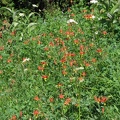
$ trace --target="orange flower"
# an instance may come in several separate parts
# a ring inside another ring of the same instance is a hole
[[[52,97],[50,98],[49,99],[49,100],[51,103],[54,102],[54,98]]]
[[[50,41],[49,46],[53,47],[55,45],[53,44],[55,43],[51,42]]]
[[[61,33],[63,33],[63,30],[61,29],[58,31]]]
[[[99,103],[101,102],[100,97],[98,97],[94,96],[94,100]]]
[[[103,52],[102,51],[102,49],[98,48],[97,51],[99,53]]]
[[[12,41],[11,38],[10,40],[9,38],[8,43],[10,43],[11,45]]]
[[[91,60],[94,64],[96,61],[96,59],[94,58]]]
[[[38,110],[34,110],[33,113],[33,115],[37,116],[39,113],[39,111]]]
[[[85,16],[84,14],[84,18],[86,18],[88,20],[92,19],[93,17],[94,19],[94,15],[90,14],[86,14]]]
[[[42,77],[45,81],[48,77],[47,75],[43,75]]]
[[[83,77],[79,77],[78,79],[81,83],[82,81],[83,83],[84,79]]]
[[[11,63],[12,61],[13,60],[9,59],[8,58],[7,63]]]
[[[44,67],[38,66],[38,70],[43,71],[44,69]]]
[[[12,31],[11,34],[13,36],[15,36],[16,32],[17,31]]]
[[[45,47],[44,50],[47,51],[50,49],[47,47]]]
[[[103,96],[102,97],[98,97],[94,96],[94,100],[99,103],[102,102],[100,103],[104,103],[109,99],[107,97]]]
[[[103,31],[102,34],[105,35],[108,33],[105,31]]]
[[[57,87],[61,87],[63,85],[60,83],[58,83]]]
[[[39,40],[37,44],[39,45],[43,43]]]
[[[61,63],[65,63],[66,62],[66,58],[64,56],[60,61]]]
[[[0,59],[2,60],[2,55],[0,55]]]
[[[17,120],[17,116],[15,115],[14,114],[10,120]]]
[[[105,109],[106,108],[102,107],[102,113],[104,113]]]
[[[63,93],[62,95],[61,93],[59,96],[60,99],[63,99],[64,97]]]
[[[76,15],[73,13],[69,16],[74,17]]]
[[[70,101],[71,103],[71,98],[67,98],[64,103],[64,105],[69,105]]]
[[[75,44],[79,44],[79,40],[77,39],[75,39],[74,42]]]
[[[83,51],[84,49],[84,45],[80,45],[80,51]]]
[[[82,72],[82,76],[85,77],[86,76],[86,72]]]
[[[0,38],[2,38],[2,33],[0,33]]]
[[[40,100],[38,96],[35,96],[34,99],[35,101],[39,101]]]
[[[0,51],[4,50],[4,46],[0,46]]]
[[[19,113],[20,118],[21,116],[22,118],[22,114],[23,114],[21,110]]]
[[[44,66],[47,65],[47,62],[43,61],[40,63]]]
[[[108,100],[108,98],[104,96],[101,97],[101,102],[104,103]]]
[[[84,55],[85,53],[86,52],[80,51],[80,55]]]
[[[2,72],[4,71],[0,70],[0,74],[4,73]]]
[[[65,70],[62,70],[62,73],[64,76],[68,74],[67,73]]]

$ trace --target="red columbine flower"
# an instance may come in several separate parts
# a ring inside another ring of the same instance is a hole
[[[13,60],[9,59],[8,58],[7,63],[11,63],[12,61]]]
[[[54,98],[52,97],[50,98],[49,99],[49,100],[51,103],[54,102]]]
[[[35,96],[34,99],[36,101],[40,100],[38,96]]]
[[[100,103],[104,103],[109,99],[107,97],[103,96],[102,97],[98,97],[94,96],[94,100],[99,103],[102,102]]]
[[[21,116],[22,118],[22,114],[23,114],[21,110],[19,113],[20,118]]]
[[[104,113],[105,109],[106,108],[102,107],[102,113]]]
[[[98,48],[97,51],[99,53],[103,52],[102,51],[102,49]]]
[[[85,77],[86,76],[86,72],[82,72],[82,76]]]
[[[4,50],[4,46],[0,46],[0,51],[3,51]]]
[[[0,58],[2,61],[2,56],[0,54]]]
[[[17,116],[15,115],[14,114],[10,120],[17,120]]]
[[[96,59],[94,58],[91,60],[94,64],[96,61]]]
[[[44,67],[38,66],[38,70],[43,71],[44,69]]]
[[[105,31],[103,31],[102,34],[105,35],[108,33]]]
[[[16,34],[16,31],[12,31],[10,34],[13,36],[17,35]]]
[[[101,97],[101,102],[104,103],[108,100],[108,98],[104,96]]]
[[[45,81],[48,77],[47,75],[43,75],[42,77]]]
[[[94,100],[99,103],[101,102],[100,97],[98,97],[94,96]]]
[[[71,103],[71,98],[67,98],[64,103],[64,105],[69,105],[70,101]]]
[[[59,61],[62,63],[66,62],[66,58],[64,57]]]
[[[61,93],[59,96],[60,99],[63,99],[64,97],[63,93],[62,95]]]
[[[4,73],[2,72],[4,71],[0,70],[0,74]]]
[[[62,74],[65,75],[67,75],[67,72],[64,70],[62,70]]]
[[[86,52],[80,51],[80,55],[84,55],[85,53]]]
[[[33,113],[34,116],[36,116],[40,113],[39,112],[38,110],[34,110]]]

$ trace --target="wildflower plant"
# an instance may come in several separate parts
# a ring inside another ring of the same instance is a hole
[[[68,11],[64,13],[57,9],[50,13],[46,11],[46,18],[44,21],[33,13],[28,14],[24,14],[24,12],[19,11],[16,15],[17,20],[10,24],[10,26],[7,30],[3,28],[0,37],[0,96],[1,114],[1,119],[11,119],[18,120],[16,119],[31,120],[36,119],[45,120],[59,120],[57,119],[66,120],[103,119],[119,119],[120,114],[119,105],[119,84],[120,86],[119,77],[120,64],[119,60],[120,46],[116,39],[118,39],[118,34],[113,35],[113,30],[111,31],[115,26],[108,28],[108,22],[101,22],[103,18],[107,19],[106,9],[101,10],[102,1],[97,2],[89,7],[84,6],[84,1],[81,1],[82,4],[78,4],[68,9]],[[1,23],[1,28],[5,25]],[[16,21],[17,25],[13,25]],[[117,18],[118,17],[116,14],[115,18]]]

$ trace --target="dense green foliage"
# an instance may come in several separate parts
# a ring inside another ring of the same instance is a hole
[[[14,5],[8,6],[5,0],[2,0],[1,5],[7,5],[5,6],[0,8],[0,13],[2,17],[0,24],[0,107],[0,119],[3,120],[119,120],[120,118],[120,61],[120,27],[119,0],[117,4],[113,1],[105,1],[101,0],[96,3],[86,7],[86,2],[83,0],[69,8],[66,12],[63,12],[58,8],[56,6],[51,9],[44,10],[45,20],[40,16],[39,12],[34,12],[27,8],[21,9],[14,8]]]

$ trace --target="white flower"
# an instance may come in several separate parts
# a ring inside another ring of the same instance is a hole
[[[19,17],[20,16],[22,17],[26,15],[23,13],[19,13]]]
[[[96,16],[92,15],[92,19],[96,18],[94,17]]]
[[[28,70],[26,67],[24,70],[24,72]]]
[[[73,23],[78,24],[74,19],[70,19],[66,22],[69,24],[69,23]]]
[[[35,8],[38,8],[38,6],[34,4],[31,5]]]
[[[30,58],[24,58],[22,62],[24,63],[25,62],[30,60]]]
[[[74,69],[76,70],[74,71],[82,70],[85,68],[83,67],[79,67]]]
[[[95,34],[98,34],[98,31],[96,31]]]
[[[94,4],[98,2],[97,0],[92,0],[89,2]]]

